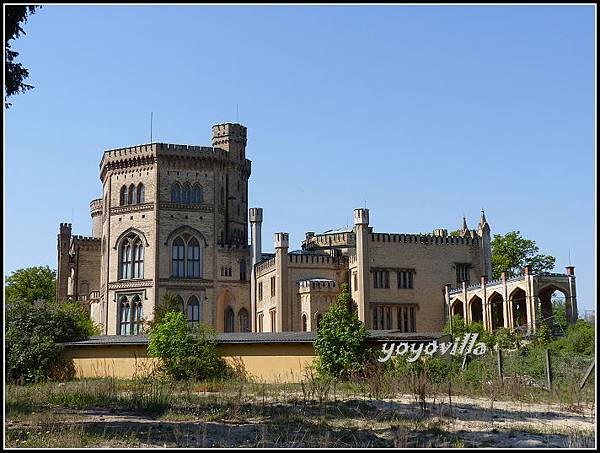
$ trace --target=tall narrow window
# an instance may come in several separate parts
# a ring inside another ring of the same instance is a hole
[[[120,335],[130,335],[130,326],[131,318],[130,305],[126,297],[124,296],[120,298],[119,309],[120,307]]]
[[[191,326],[198,326],[200,319],[200,302],[196,296],[192,296],[188,301],[187,310],[187,317],[188,321]]]
[[[183,240],[178,236],[173,242],[172,249],[172,277],[184,277],[184,244]]]
[[[233,308],[228,307],[225,311],[225,332],[234,332],[234,329],[235,315],[232,309]]]
[[[121,279],[127,279],[131,278],[132,256],[132,250],[131,244],[129,240],[125,239],[123,242],[121,249]]]
[[[137,201],[140,205],[141,204],[145,202],[145,189],[143,184],[141,183],[139,183],[137,189]]]
[[[303,314],[302,317],[302,331],[307,331],[307,318],[306,314]]]
[[[203,201],[203,193],[202,188],[199,184],[195,184],[192,190],[192,203],[202,203]]]
[[[271,277],[270,282],[271,293],[271,297],[275,297],[276,291],[275,286],[276,288],[276,277]]]
[[[187,251],[188,249],[187,260],[187,277],[195,278],[199,278],[201,276],[200,267],[201,262],[200,255],[200,248],[198,240],[192,237],[188,243]]]
[[[137,201],[136,196],[136,188],[132,183],[129,187],[128,198],[128,203],[129,205],[136,204]]]
[[[180,186],[177,182],[172,185],[171,190],[171,202],[176,203],[180,203],[181,201],[181,188]]]
[[[177,307],[182,314],[186,315],[185,304],[184,300],[183,299],[180,295],[177,295],[176,298],[177,303]]]
[[[182,203],[185,204],[189,204],[191,200],[191,192],[190,187],[188,183],[183,184],[182,195]]]
[[[127,186],[123,185],[120,191],[120,205],[122,206],[127,204],[128,199],[127,190]]]
[[[133,244],[133,269],[132,278],[143,278],[144,248],[141,239],[137,238]]]
[[[316,328],[319,329],[321,323],[322,317],[322,313],[321,315],[320,313],[316,315]]]
[[[131,334],[136,335],[141,334],[143,323],[142,302],[139,296],[135,295],[132,301],[132,310],[131,329]]]
[[[264,328],[264,315],[261,313],[259,313],[257,317],[258,331],[259,332],[263,332]]]
[[[239,321],[239,328],[240,332],[250,332],[248,311],[244,308],[241,308],[238,315]]]
[[[408,313],[408,309],[407,307],[403,307],[404,326],[404,332],[409,332],[409,326]]]
[[[271,332],[275,332],[276,330],[276,310],[272,309],[274,310],[270,310],[269,315],[270,313],[270,320]]]
[[[242,281],[246,281],[246,262],[245,260],[241,260],[240,263],[240,280]]]
[[[259,282],[258,287],[258,300],[261,301],[262,301],[263,297],[263,283],[261,282]]]
[[[416,332],[416,322],[415,309],[414,307],[410,307],[410,331],[412,332]]]

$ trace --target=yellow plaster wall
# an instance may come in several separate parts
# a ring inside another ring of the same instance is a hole
[[[300,343],[272,344],[267,343],[255,344],[222,344],[218,345],[219,353],[231,364],[241,363],[251,379],[268,383],[299,382],[303,376],[305,368],[312,364],[315,355],[313,345],[309,343]],[[147,357],[146,345],[109,345],[105,346],[76,346],[66,347],[65,356],[73,360],[77,378],[96,377],[109,377],[128,379],[150,367],[155,359]]]

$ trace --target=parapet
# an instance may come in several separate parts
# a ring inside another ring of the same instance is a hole
[[[276,249],[279,248],[288,248],[289,246],[289,233],[279,232],[274,234],[274,246]]]
[[[223,123],[212,126],[212,142],[214,147],[232,141],[245,145],[247,141],[247,128],[239,123]]]
[[[252,223],[259,223],[263,221],[263,208],[250,208],[249,211],[249,221]]]
[[[99,199],[95,199],[90,202],[90,208],[91,216],[94,217],[101,214],[103,209],[103,201],[100,197]]]
[[[354,221],[355,225],[368,225],[369,223],[369,210],[366,208],[356,208],[358,209],[354,209]]]

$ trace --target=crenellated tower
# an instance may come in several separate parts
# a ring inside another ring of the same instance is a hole
[[[369,315],[369,300],[370,295],[369,276],[369,210],[365,208],[354,209],[354,218],[356,242],[356,259],[358,264],[357,273],[357,300],[355,301],[358,307],[358,315],[360,320],[364,322],[367,328],[371,328],[371,321]]]
[[[490,227],[488,223],[483,209],[482,208],[478,227],[477,234],[480,238],[481,256],[482,263],[481,264],[482,269],[486,272],[486,276],[490,279],[492,278],[491,248],[491,236]]]
[[[59,233],[57,236],[58,271],[57,279],[56,300],[60,302],[66,301],[68,298],[68,288],[70,272],[70,263],[69,254],[72,232],[72,225],[69,223],[60,223]]]
[[[275,279],[276,283],[275,288],[276,310],[276,331],[290,331],[289,316],[290,307],[287,288],[288,288],[289,262],[288,258],[289,240],[289,234],[284,232],[279,232],[274,234],[275,261],[275,265],[278,272]]]
[[[263,208],[250,208],[249,213],[249,219],[251,227],[251,321],[252,331],[256,331],[256,283],[255,266],[257,262],[261,260],[262,254],[262,243],[261,231],[263,216]]]

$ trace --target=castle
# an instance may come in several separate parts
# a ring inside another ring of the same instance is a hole
[[[263,209],[247,207],[251,161],[246,158],[247,130],[242,124],[225,123],[212,126],[212,147],[154,143],[104,151],[100,164],[102,198],[91,201],[92,237],[72,235],[71,224],[61,224],[58,236],[57,300],[82,300],[105,335],[134,335],[142,332],[144,320],[152,320],[155,308],[167,294],[173,295],[190,323],[207,323],[220,332],[315,331],[323,314],[338,295],[342,282],[349,285],[355,308],[368,329],[407,332],[440,332],[449,314],[463,314],[468,321],[481,320],[488,329],[525,325],[534,328],[540,302],[546,316],[549,312],[539,292],[561,290],[567,298],[569,322],[577,318],[573,267],[566,274],[522,275],[530,282],[519,287],[528,303],[517,302],[509,293],[489,292],[494,297],[488,301],[485,289],[492,272],[490,227],[482,210],[477,229],[469,229],[464,218],[459,236],[449,235],[446,229],[435,229],[432,234],[395,234],[374,232],[369,223],[369,209],[354,209],[354,228],[307,233],[300,250],[289,251],[289,235],[284,232],[274,234],[274,253],[263,253],[261,231]],[[479,298],[478,306],[468,294],[467,288]],[[248,245],[248,222],[251,227],[251,241]]]

